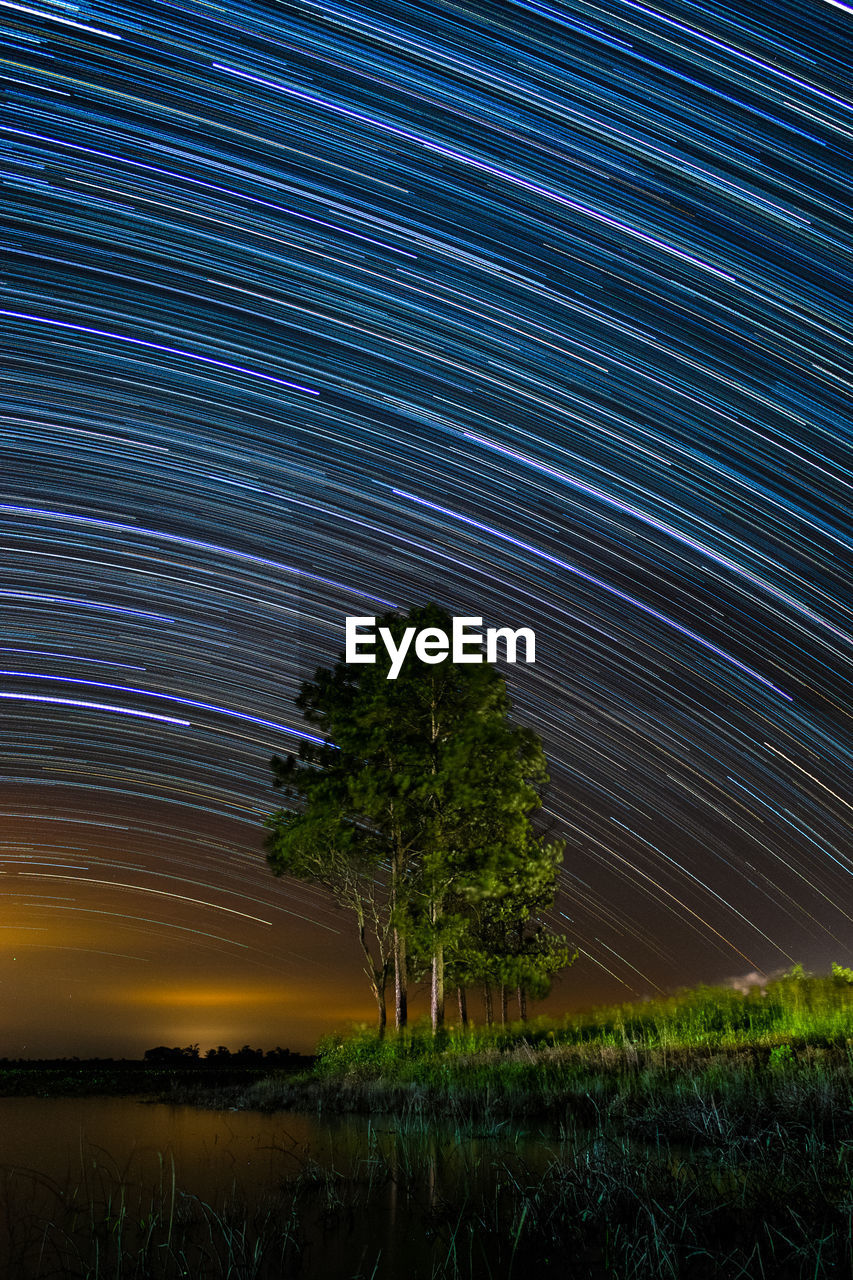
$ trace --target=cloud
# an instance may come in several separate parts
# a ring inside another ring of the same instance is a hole
[[[724,980],[724,984],[743,994],[747,993],[751,988],[758,987],[764,990],[770,982],[780,978],[786,971],[783,967],[768,973],[760,973],[755,970],[742,975],[730,977]]]

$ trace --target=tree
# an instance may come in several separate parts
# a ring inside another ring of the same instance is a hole
[[[419,782],[415,788],[420,830],[416,863],[408,894],[409,937],[416,952],[427,950],[431,958],[431,1016],[435,1029],[443,1022],[445,967],[463,947],[474,906],[502,896],[506,884],[523,876],[528,863],[529,816],[539,805],[539,793],[546,780],[544,756],[535,735],[511,723],[504,681],[492,667],[453,667],[449,664],[413,681],[412,700],[421,712],[424,750]]]
[[[530,815],[537,809],[547,776],[541,744],[533,733],[512,723],[504,679],[489,663],[454,663],[448,656],[428,664],[410,655],[396,679],[387,679],[391,661],[386,650],[373,665],[337,664],[333,671],[321,669],[302,688],[296,704],[323,735],[322,744],[301,743],[298,758],[273,762],[276,782],[289,790],[292,807],[269,818],[268,857],[273,870],[320,882],[355,913],[363,940],[362,920],[369,920],[375,946],[366,967],[381,1011],[389,962],[395,976],[396,1024],[405,1026],[407,974],[412,960],[429,959],[432,1023],[437,1030],[444,1018],[444,965],[462,950],[475,905],[501,896],[507,884],[521,882],[531,857]],[[398,643],[407,627],[451,629],[450,615],[433,604],[402,614],[390,613],[377,620]]]
[[[515,991],[519,1019],[526,1020],[528,998],[542,999],[549,993],[552,975],[574,962],[578,953],[571,954],[565,937],[546,926],[543,916],[553,905],[563,850],[560,844],[536,839],[531,836],[528,840],[525,858],[503,885],[501,892],[485,899],[475,906],[456,968],[457,980],[461,988],[477,982],[483,986],[488,1024],[493,1022],[493,990],[497,988],[500,1000],[501,1022],[506,1023],[508,991]],[[460,1013],[464,1020],[465,1004],[460,1001]]]
[[[382,846],[341,807],[346,797],[340,795],[340,779],[294,767],[294,762],[273,758],[274,783],[287,789],[291,797],[306,796],[309,804],[305,812],[280,811],[268,819],[267,860],[274,873],[318,884],[328,890],[340,906],[353,914],[366,972],[377,1007],[377,1027],[382,1035],[387,1022],[386,989],[392,966],[390,944],[391,924],[387,890],[379,861]]]
[[[183,1047],[176,1047],[158,1046],[145,1051],[143,1057],[146,1062],[158,1064],[182,1064],[193,1063],[199,1061],[199,1045],[194,1045]]]

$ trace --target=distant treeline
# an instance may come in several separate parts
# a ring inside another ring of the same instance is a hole
[[[209,1049],[202,1058],[198,1045],[183,1047],[158,1046],[145,1051],[142,1059],[88,1058],[73,1057],[51,1058],[0,1058],[0,1072],[23,1068],[42,1068],[49,1070],[111,1069],[133,1071],[145,1066],[224,1067],[245,1067],[262,1066],[296,1068],[313,1064],[314,1058],[278,1046],[271,1050],[254,1049],[247,1045],[234,1052],[223,1046]]]
[[[293,1066],[299,1063],[309,1063],[314,1059],[279,1046],[271,1050],[255,1049],[246,1044],[234,1053],[224,1046],[208,1049],[202,1058],[198,1044],[182,1047],[159,1046],[145,1050],[144,1062],[154,1065],[179,1065],[210,1064],[215,1066],[230,1065],[248,1065]]]

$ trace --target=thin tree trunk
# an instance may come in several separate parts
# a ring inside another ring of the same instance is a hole
[[[444,982],[444,953],[442,944],[437,944],[434,951],[432,966],[431,1001],[431,1017],[433,1033],[437,1032],[444,1024],[445,1001]]]
[[[462,1027],[468,1027],[467,994],[464,986],[458,984],[457,989],[457,993],[459,1020]]]
[[[500,990],[501,1012],[501,1025],[505,1026],[507,1022],[507,988],[505,983],[501,983]]]
[[[443,943],[439,942],[437,936],[437,927],[443,913],[443,903],[440,896],[436,896],[437,885],[433,882],[430,886],[431,892],[430,918],[433,928],[436,932],[433,951],[431,993],[431,1018],[433,1035],[444,1025],[445,1006],[444,967],[444,952]],[[432,774],[437,772],[436,744],[438,735],[438,726],[436,720],[436,689],[434,679],[432,683],[431,718],[432,765]]]
[[[395,984],[395,1025],[398,1031],[404,1029],[407,1024],[407,966],[406,939],[396,922],[393,928],[393,949]],[[399,886],[401,874],[400,833],[395,822],[394,835],[395,846],[392,858],[392,875],[391,898],[392,920],[396,917],[399,904]]]
[[[398,1030],[404,1029],[407,1024],[407,962],[405,938],[396,927],[394,933],[395,1002],[395,1025]]]
[[[517,987],[517,999],[518,1003],[519,1017],[522,1022],[526,1022],[527,1018],[527,999],[526,990],[522,984]]]
[[[381,971],[376,970],[367,940],[365,926],[363,920],[358,921],[358,936],[366,961],[365,968],[377,1006],[377,1031],[381,1039],[384,1035],[387,1019],[386,1000],[387,962]]]
[[[493,1025],[493,1005],[491,984],[488,981],[484,983],[484,995],[485,1011],[487,1026],[490,1027]]]

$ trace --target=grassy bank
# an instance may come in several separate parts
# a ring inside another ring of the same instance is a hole
[[[509,1124],[546,1125],[551,1130],[603,1124],[624,1132],[685,1142],[722,1142],[779,1127],[839,1140],[853,1137],[853,1053],[847,1043],[829,1047],[794,1046],[780,1059],[759,1051],[636,1051],[516,1048],[504,1051],[416,1060],[392,1075],[359,1072],[321,1073],[298,1080],[268,1079],[218,1096],[220,1104],[263,1110],[292,1109],[345,1113],[392,1114],[404,1121],[449,1120],[485,1133]]]
[[[424,1027],[380,1039],[366,1030],[321,1041],[314,1070],[289,1079],[271,1075],[227,1096],[228,1104],[265,1110],[284,1108],[368,1113],[391,1112],[409,1120],[434,1117],[481,1125],[541,1121],[553,1126],[606,1123],[632,1133],[711,1142],[779,1127],[842,1139],[853,1133],[853,987],[845,974],[816,979],[795,972],[761,990],[699,989],[660,1001],[607,1009],[576,1017],[501,1028],[449,1029],[436,1038]]]
[[[797,970],[760,990],[700,989],[659,1001],[611,1008],[562,1020],[487,1029],[449,1029],[436,1038],[424,1027],[381,1040],[366,1030],[322,1042],[315,1069],[299,1078],[259,1080],[232,1100],[232,1105],[385,1114],[397,1137],[393,1161],[376,1159],[368,1188],[350,1176],[339,1183],[342,1204],[357,1199],[368,1218],[389,1185],[404,1190],[413,1217],[407,1229],[425,1241],[411,1275],[465,1277],[522,1275],[533,1269],[542,1275],[647,1280],[659,1277],[853,1277],[853,975],[846,970],[818,979]],[[536,1171],[497,1153],[449,1184],[442,1176],[471,1133],[494,1135],[496,1153],[514,1131],[539,1127],[564,1139],[557,1155]],[[431,1156],[406,1135],[432,1135]],[[456,1122],[457,1140],[435,1137]]]

